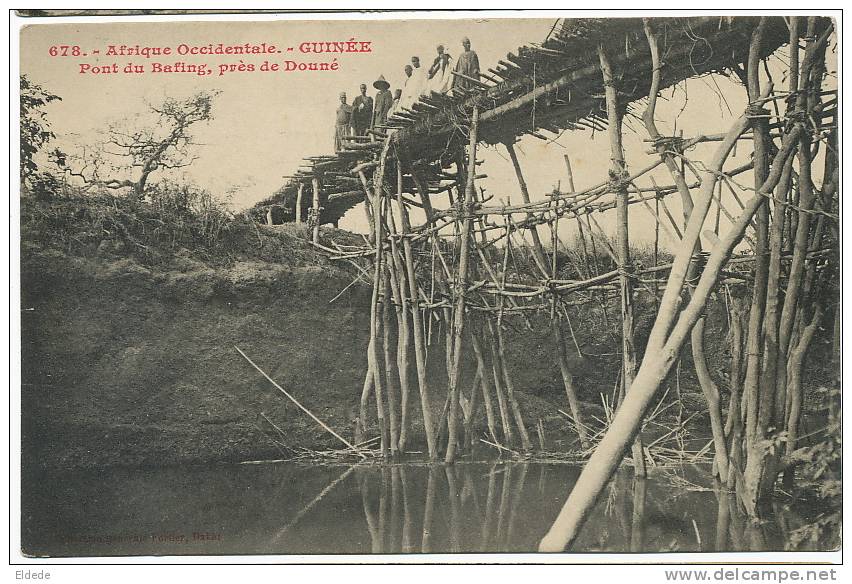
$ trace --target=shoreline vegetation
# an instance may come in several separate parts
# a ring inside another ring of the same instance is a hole
[[[364,366],[359,349],[368,337],[369,288],[354,265],[331,262],[310,243],[310,231],[300,225],[266,227],[243,215],[233,215],[209,201],[183,206],[161,200],[137,201],[107,195],[100,197],[58,197],[47,202],[28,195],[22,198],[23,458],[26,474],[118,467],[155,468],[179,465],[262,464],[281,459],[304,465],[381,464],[375,416],[367,423],[366,461],[348,451],[282,396],[234,351],[232,343],[242,347],[313,412],[348,439],[352,439]],[[601,307],[577,316],[592,325],[576,328],[576,340],[584,358],[572,357],[581,403],[587,412],[591,447],[580,446],[555,363],[543,363],[517,379],[517,396],[534,436],[535,451],[525,453],[490,443],[484,411],[475,418],[476,449],[460,461],[492,459],[583,465],[612,415],[611,400],[618,370],[618,322],[605,323]],[[687,353],[643,431],[655,476],[677,475],[679,466],[697,464],[709,471],[712,461],[709,418]],[[808,365],[807,436],[826,423],[832,397],[823,388],[832,384],[829,351],[815,351]],[[542,354],[548,331],[512,331],[511,363],[520,374],[519,364]],[[394,464],[428,464],[420,419],[412,423],[409,453],[396,458]],[[727,335],[723,301],[710,305],[708,326],[714,336]],[[343,245],[360,237],[324,226],[319,233],[325,245]],[[439,380],[443,342],[431,346],[431,376]],[[707,347],[711,368],[726,357],[722,342]],[[650,305],[636,311],[640,330],[652,309]],[[466,387],[475,373],[472,362],[463,370]],[[811,494],[824,488],[802,485]],[[814,449],[826,449],[825,443],[816,439]],[[176,191],[186,204],[186,191]]]
[[[48,145],[54,136],[42,107],[61,98],[21,77],[22,422],[24,466],[36,474],[51,468],[150,466],[279,458],[316,463],[381,457],[388,464],[416,451],[451,470],[455,461],[490,454],[520,459],[576,457],[583,467],[539,551],[569,550],[628,454],[637,482],[658,468],[699,463],[752,522],[766,519],[778,498],[813,497],[818,514],[801,538],[833,547],[840,526],[840,317],[838,104],[829,55],[837,49],[831,17],[760,17],[649,19],[559,19],[543,43],[520,47],[487,73],[458,74],[448,93],[414,91],[383,124],[357,125],[341,92],[334,156],[310,157],[272,198],[243,213],[230,212],[208,192],[169,177],[196,160],[195,130],[210,121],[219,91],[201,91],[185,99],[166,98],[140,116],[108,126],[102,146],[78,144],[70,155]],[[514,143],[526,133],[546,141],[536,122],[555,135],[586,120],[608,137],[609,153],[598,161],[605,180],[577,192],[568,155],[564,156],[570,187],[533,202]],[[720,134],[666,137],[656,127],[662,89],[702,74],[691,61],[697,37],[718,48],[700,66],[704,73],[728,75],[746,100]],[[500,143],[511,161],[521,202],[489,206],[476,149]],[[638,170],[629,168],[623,141],[628,114],[641,121],[654,162]],[[641,248],[630,237],[630,205],[638,202],[654,216],[654,247]],[[370,224],[369,237],[335,229],[341,214],[361,204]],[[585,106],[549,97],[576,84],[582,71]],[[614,211],[615,235],[604,233],[592,213]],[[561,241],[559,220],[577,220],[576,240]],[[674,231],[672,254],[658,248],[660,228]],[[776,87],[768,57],[779,54],[784,85]],[[753,146],[747,161],[732,169],[740,142]],[[682,219],[669,212],[664,198],[679,199]],[[427,222],[412,226],[411,209],[422,208]],[[292,217],[295,224],[275,226],[275,211]],[[722,203],[723,187],[736,205],[733,216]]]

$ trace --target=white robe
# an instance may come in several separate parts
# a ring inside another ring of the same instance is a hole
[[[452,73],[454,65],[451,57],[442,72],[440,68],[429,81],[428,90],[437,93],[446,93],[451,89],[453,82],[453,77]]]
[[[422,94],[427,91],[427,82],[428,80],[426,71],[422,66],[413,70],[412,75],[406,81],[400,101],[399,108],[412,109],[413,104],[417,102]]]

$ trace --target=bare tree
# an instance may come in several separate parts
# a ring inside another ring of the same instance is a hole
[[[212,119],[212,105],[217,93],[202,91],[184,100],[168,98],[159,106],[148,105],[156,119],[153,123],[139,128],[128,129],[132,124],[125,122],[114,123],[110,126],[100,149],[83,147],[80,153],[71,158],[72,163],[64,165],[64,170],[72,176],[80,178],[87,185],[105,187],[111,189],[130,189],[130,196],[137,199],[144,197],[149,178],[154,171],[187,167],[198,158],[192,151],[197,144],[194,140],[191,131],[192,126]],[[130,170],[131,177],[118,178],[113,175]],[[122,161],[118,164],[109,164],[107,157]],[[108,166],[112,167],[107,177],[104,168]]]

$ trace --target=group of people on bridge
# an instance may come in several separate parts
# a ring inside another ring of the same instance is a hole
[[[444,94],[455,88],[468,89],[480,78],[480,70],[478,56],[471,48],[470,40],[465,37],[462,41],[463,52],[452,66],[452,58],[443,45],[437,45],[437,54],[428,70],[422,67],[418,56],[411,56],[411,63],[404,67],[406,78],[402,88],[398,88],[391,94],[390,85],[381,74],[372,86],[378,90],[375,99],[367,95],[367,84],[360,84],[360,93],[350,105],[345,92],[340,93],[340,104],[336,112],[334,139],[335,151],[342,150],[344,141],[350,136],[366,136],[367,130],[383,124],[394,112],[409,109],[423,96],[433,92]]]

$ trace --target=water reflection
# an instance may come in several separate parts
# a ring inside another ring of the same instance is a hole
[[[560,510],[580,470],[569,465],[491,461],[463,463],[452,466],[416,464],[305,467],[291,464],[242,465],[211,468],[182,468],[43,474],[24,495],[22,515],[24,550],[37,555],[95,555],[284,553],[362,553],[533,552]],[[635,479],[629,469],[617,474],[591,515],[573,550],[609,552],[783,550],[786,535],[802,523],[789,509],[778,505],[773,522],[756,523],[742,517],[734,495],[712,482],[702,486],[652,473],[647,479]]]
[[[647,483],[646,477],[634,477],[633,492],[630,549],[631,552],[640,552],[644,551],[644,524],[645,502]]]

